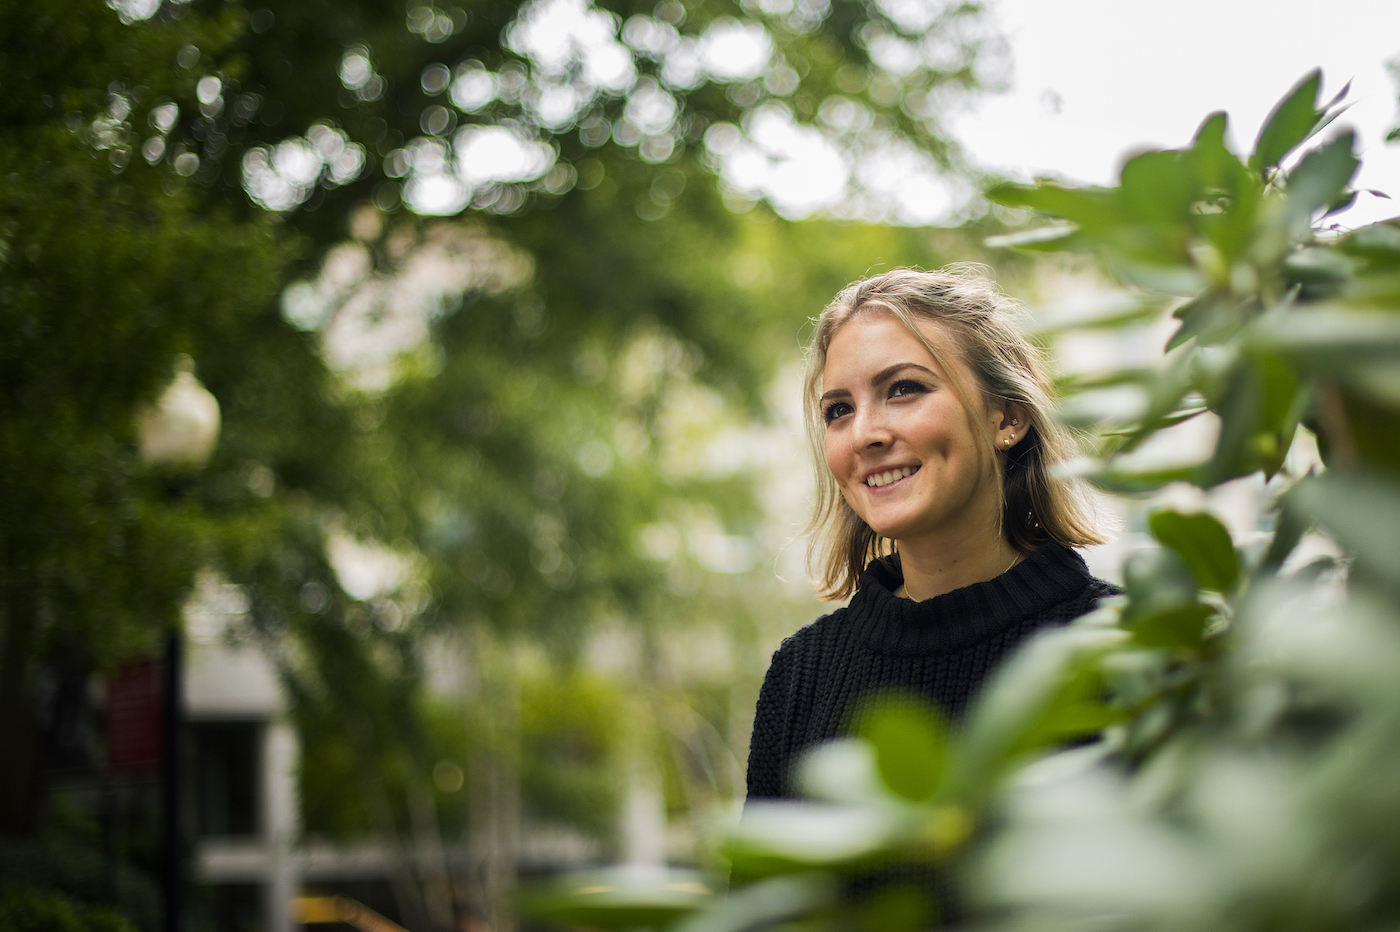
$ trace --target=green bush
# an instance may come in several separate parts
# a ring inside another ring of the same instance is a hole
[[[136,932],[136,927],[126,918],[112,909],[91,905],[51,892],[25,890],[10,886],[0,891],[0,932]]]

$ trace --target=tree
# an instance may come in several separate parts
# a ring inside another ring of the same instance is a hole
[[[135,414],[170,378],[176,353],[193,352],[250,327],[275,293],[270,275],[286,260],[267,218],[231,222],[226,211],[196,212],[190,182],[129,159],[126,141],[139,99],[189,92],[192,81],[164,67],[184,42],[217,40],[228,26],[215,20],[134,35],[107,12],[66,7],[25,8],[11,5],[3,15],[5,85],[30,90],[10,95],[3,106],[0,187],[4,208],[0,309],[4,317],[3,506],[0,569],[4,626],[0,735],[14,753],[6,755],[0,822],[7,832],[31,830],[37,817],[36,658],[67,654],[101,665],[149,647],[152,636],[177,620],[178,605],[210,523],[190,499],[184,478],[142,468],[133,439]],[[211,359],[200,374],[217,384],[219,364]],[[186,268],[206,268],[205,276],[184,276]]]
[[[876,142],[925,174],[958,169],[957,151],[936,123],[948,98],[978,85],[978,6],[952,5],[932,19],[905,7],[818,3],[595,8],[585,4],[394,9],[375,4],[162,4],[120,0],[107,9],[78,4],[11,4],[0,21],[0,71],[12,93],[1,111],[0,313],[4,315],[3,483],[0,736],[7,744],[0,832],[29,836],[42,828],[39,675],[59,662],[98,672],[154,651],[201,568],[214,568],[249,594],[251,632],[279,656],[303,723],[334,722],[325,737],[353,750],[362,812],[382,834],[417,833],[437,748],[422,714],[422,645],[456,633],[541,641],[566,665],[590,622],[619,616],[647,635],[695,616],[701,596],[667,578],[705,569],[684,550],[659,560],[638,551],[639,534],[700,517],[717,537],[743,537],[759,510],[737,477],[695,468],[697,426],[679,415],[697,397],[736,420],[761,414],[761,389],[801,319],[873,262],[926,262],[936,254],[921,231],[776,218],[772,206],[796,218],[820,204],[868,220],[896,211],[863,143]],[[134,417],[167,383],[182,353],[221,405],[224,429],[213,459],[198,476],[140,463]],[[816,200],[742,171],[743,156],[793,158],[792,141],[858,167],[851,185]],[[401,570],[386,586],[357,588],[338,573],[327,544],[368,548]],[[769,609],[714,583],[742,628]],[[575,30],[564,54],[541,29],[546,11]],[[406,914],[428,909],[409,871],[399,878]]]

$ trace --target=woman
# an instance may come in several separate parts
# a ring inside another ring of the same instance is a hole
[[[1063,623],[1089,611],[1113,587],[1091,576],[1073,547],[1102,542],[1076,485],[1051,471],[1071,450],[1070,437],[1052,417],[1051,383],[1040,355],[1013,326],[1011,303],[986,279],[968,273],[897,270],[846,287],[820,316],[808,352],[804,408],[819,477],[815,513],[808,532],[822,598],[851,598],[850,604],[797,631],[775,653],[758,700],[748,767],[749,799],[793,797],[791,766],[804,750],[851,730],[850,718],[863,697],[882,691],[913,692],[956,719],[990,672],[1016,644],[1043,626]]]

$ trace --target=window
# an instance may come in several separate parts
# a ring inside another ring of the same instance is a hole
[[[255,722],[201,722],[193,724],[195,767],[194,791],[198,831],[201,836],[236,836],[257,834],[259,830],[259,780],[262,725]]]

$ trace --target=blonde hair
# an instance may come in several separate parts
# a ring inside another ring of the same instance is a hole
[[[848,505],[826,463],[824,445],[825,426],[820,399],[828,349],[836,332],[850,320],[869,312],[888,312],[902,322],[947,373],[971,419],[993,451],[1005,455],[996,472],[1001,500],[1000,530],[1011,547],[1025,554],[1052,540],[1073,547],[1103,542],[1079,482],[1051,471],[1075,451],[1071,433],[1055,418],[1053,385],[1043,353],[1026,339],[1014,321],[1016,306],[975,266],[955,266],[935,273],[901,268],[849,285],[822,311],[807,349],[804,391],[804,417],[816,473],[814,513],[805,533],[809,537],[808,560],[821,599],[843,599],[853,594],[867,562],[894,553],[894,543],[873,531]],[[1020,405],[1029,421],[1023,440],[1007,451],[998,451],[984,418],[974,418],[974,388],[982,405],[993,400]],[[975,386],[965,386],[942,352],[917,325],[922,321],[939,324],[975,378]]]

